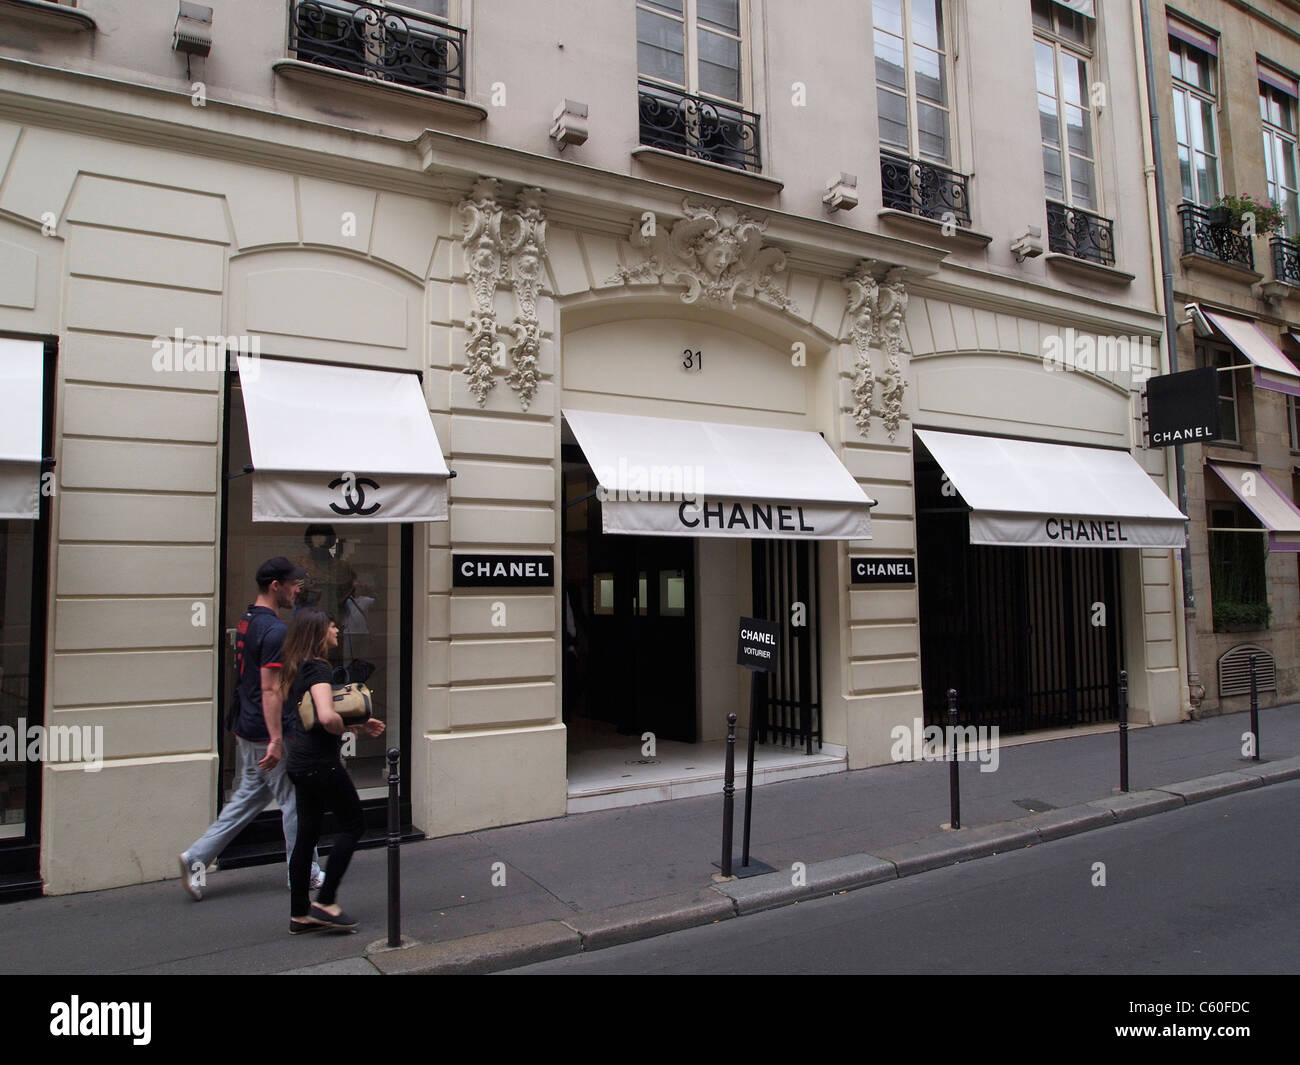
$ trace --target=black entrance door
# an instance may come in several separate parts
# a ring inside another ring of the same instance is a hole
[[[566,528],[564,562],[566,648],[564,701],[567,720],[577,716],[608,722],[625,734],[654,733],[657,739],[696,741],[695,624],[694,542],[689,538],[603,534],[593,475],[583,461],[565,461]]]

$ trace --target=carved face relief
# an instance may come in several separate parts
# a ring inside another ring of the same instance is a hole
[[[727,234],[721,234],[707,247],[702,256],[702,264],[714,280],[719,279],[737,259],[739,250],[736,241]]]

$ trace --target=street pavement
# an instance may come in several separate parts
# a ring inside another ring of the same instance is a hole
[[[212,872],[200,903],[190,899],[177,880],[0,905],[0,970],[9,973],[243,973],[366,974],[493,972],[747,915],[754,912],[1031,846],[1222,795],[1300,778],[1300,704],[1260,711],[1261,762],[1242,758],[1242,734],[1250,727],[1247,713],[1130,731],[1130,793],[1119,794],[1116,732],[1002,745],[997,772],[983,773],[975,761],[961,763],[961,829],[949,831],[948,765],[935,762],[911,762],[763,786],[754,793],[752,855],[775,868],[775,873],[724,883],[714,881],[721,849],[722,795],[668,801],[410,843],[401,848],[403,949],[386,951],[386,850],[379,848],[356,853],[338,900],[362,925],[356,934],[287,935],[289,904],[284,864]],[[736,792],[737,862],[743,791]]]

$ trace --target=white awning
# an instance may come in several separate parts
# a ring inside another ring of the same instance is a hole
[[[1268,531],[1269,547],[1272,551],[1300,552],[1300,511],[1292,500],[1258,467],[1215,460],[1208,464],[1226,485],[1255,516]]]
[[[597,478],[605,533],[789,539],[870,539],[870,499],[818,433],[565,409],[563,414]]]
[[[0,397],[4,401],[0,414],[0,518],[33,519],[39,517],[39,494],[41,474],[44,367],[44,342],[0,338]]]
[[[1253,366],[1253,382],[1259,387],[1292,395],[1300,395],[1300,372],[1255,322],[1202,308],[1205,317]]]
[[[239,356],[238,363],[248,426],[253,468],[252,515],[254,521],[297,522],[412,522],[448,519],[446,466],[420,383],[414,374]]]
[[[915,431],[971,510],[970,543],[992,545],[1042,545],[1068,547],[1139,547],[1180,548],[1184,546],[1184,516],[1128,452],[924,430]]]

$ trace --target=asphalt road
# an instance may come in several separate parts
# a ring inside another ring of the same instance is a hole
[[[512,970],[517,973],[644,974],[959,974],[1058,973],[1157,974],[1300,973],[1300,781],[1291,781],[1041,845],[818,900],[619,947]]]

